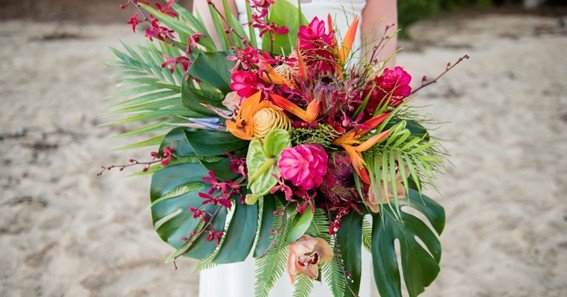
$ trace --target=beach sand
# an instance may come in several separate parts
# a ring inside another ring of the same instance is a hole
[[[0,296],[198,296],[198,273],[194,272],[194,261],[186,259],[178,261],[179,270],[162,262],[171,250],[153,231],[148,208],[149,177],[134,177],[115,171],[96,177],[100,165],[123,162],[131,158],[146,158],[148,151],[111,152],[110,148],[125,144],[127,140],[108,140],[109,136],[122,132],[123,127],[98,126],[115,117],[103,113],[112,103],[101,99],[115,91],[116,80],[104,62],[113,59],[108,46],[119,46],[119,38],[130,44],[143,41],[142,35],[134,36],[127,25],[79,25],[60,22],[35,23],[20,21],[0,22],[0,217]],[[437,181],[442,196],[430,191],[447,209],[446,227],[441,239],[444,248],[440,276],[422,296],[499,297],[567,296],[567,155],[567,32],[557,19],[522,15],[485,15],[423,22],[410,29],[415,41],[404,43],[408,49],[399,55],[398,62],[410,70],[417,85],[422,75],[433,77],[444,69],[446,63],[468,53],[472,58],[452,71],[437,84],[423,91],[413,101],[436,122],[443,124],[431,133],[444,140],[452,164]]]

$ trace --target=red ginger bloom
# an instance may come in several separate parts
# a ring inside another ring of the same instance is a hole
[[[397,66],[393,69],[386,68],[381,75],[375,78],[373,83],[374,84],[368,87],[367,92],[372,92],[366,109],[367,113],[373,114],[375,109],[387,101],[389,106],[396,107],[403,103],[404,99],[411,95],[412,88],[409,85],[412,78],[402,67]]]
[[[284,179],[289,180],[294,185],[302,188],[306,190],[312,189],[320,185],[327,170],[327,166],[328,156],[322,146],[313,144],[305,144],[294,147],[284,149],[281,154],[277,164],[281,175]]]

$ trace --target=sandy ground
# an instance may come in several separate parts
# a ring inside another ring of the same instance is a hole
[[[143,38],[131,36],[128,27],[120,25],[68,26],[62,23],[31,23],[12,21],[0,23],[0,165],[0,296],[198,296],[198,274],[193,272],[194,261],[182,260],[178,271],[162,262],[170,250],[151,229],[146,192],[149,180],[144,177],[132,177],[116,172],[96,177],[99,165],[141,156],[147,152],[110,152],[109,148],[124,144],[123,140],[108,140],[107,136],[117,133],[121,128],[97,126],[113,117],[102,113],[111,104],[101,99],[114,91],[112,71],[102,63],[112,58],[107,46],[118,44],[118,37],[131,44]],[[440,200],[447,210],[447,226],[442,238],[444,249],[441,275],[423,296],[476,297],[567,296],[567,207],[564,194],[567,190],[567,82],[567,35],[556,19],[525,16],[487,16],[425,23],[411,29],[418,42],[406,44],[410,50],[399,55],[399,62],[409,68],[416,78],[437,73],[450,61],[465,53],[471,54],[472,59],[451,73],[439,84],[423,92],[415,102],[437,121],[447,123],[433,133],[446,140],[453,165],[439,180],[439,188],[445,194]]]

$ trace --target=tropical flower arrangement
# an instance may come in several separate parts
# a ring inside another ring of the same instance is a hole
[[[466,57],[461,59],[432,81],[423,80],[420,87],[411,89],[412,77],[401,67],[390,67],[374,58],[391,36],[386,34],[358,60],[352,58],[360,49],[352,49],[358,25],[356,17],[343,38],[338,38],[332,18],[305,20],[299,7],[285,0],[251,0],[246,2],[249,21],[244,27],[233,15],[225,15],[211,2],[209,8],[216,30],[208,33],[201,18],[171,1],[151,5],[147,0],[128,0],[122,7],[132,6],[138,11],[129,21],[135,31],[141,23],[147,26],[145,34],[151,41],[135,49],[124,44],[124,50],[114,50],[118,60],[112,64],[120,70],[119,78],[126,89],[113,96],[121,100],[112,109],[128,115],[113,124],[140,122],[145,124],[122,134],[126,136],[152,134],[150,138],[123,148],[158,146],[150,161],[131,160],[128,164],[103,167],[103,171],[137,165],[144,166],[142,172],[152,175],[150,191],[152,221],[160,237],[175,249],[166,261],[171,262],[182,256],[200,259],[199,268],[245,260],[251,254],[257,260],[256,296],[267,296],[275,281],[286,272],[296,289],[296,296],[308,296],[314,281],[327,281],[334,296],[358,296],[361,276],[361,250],[365,248],[371,251],[375,281],[381,296],[401,296],[402,278],[410,296],[417,296],[437,277],[442,249],[438,237],[444,228],[444,208],[423,193],[424,186],[432,184],[435,173],[442,168],[445,152],[424,126],[420,116],[408,102],[416,91],[432,83]],[[210,37],[214,34],[219,40],[217,45]],[[229,11],[225,0],[224,10]]]

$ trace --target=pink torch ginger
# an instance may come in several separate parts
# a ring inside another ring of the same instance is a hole
[[[312,189],[320,185],[327,170],[327,166],[328,156],[322,146],[313,144],[305,144],[294,147],[284,149],[281,154],[277,164],[281,175],[285,180],[289,180],[294,185],[302,188],[306,190]]]

